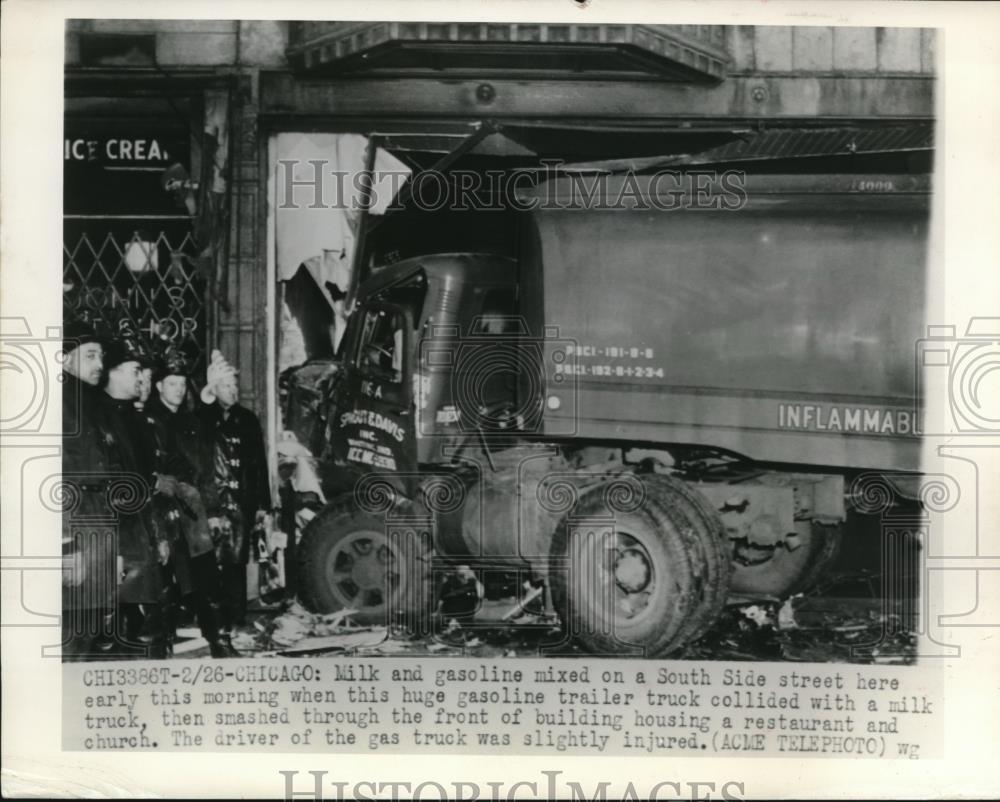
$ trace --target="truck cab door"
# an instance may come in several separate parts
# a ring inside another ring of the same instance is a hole
[[[345,375],[338,388],[335,419],[331,423],[331,450],[336,461],[362,473],[374,471],[391,474],[412,474],[416,469],[413,402],[410,376],[412,372],[412,321],[410,311],[392,304],[374,302],[363,305],[353,313],[355,327],[345,349]]]

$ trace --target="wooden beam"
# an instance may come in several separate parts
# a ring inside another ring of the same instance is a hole
[[[572,119],[653,125],[667,121],[787,121],[799,124],[838,121],[932,120],[934,112],[934,79],[926,76],[878,76],[842,75],[817,76],[761,75],[731,77],[716,86],[641,81],[605,82],[558,80],[517,81],[509,80],[354,79],[306,80],[287,72],[261,72],[261,112],[272,126],[280,119],[313,122],[395,118],[435,120],[508,119]],[[494,92],[477,91],[486,82]]]

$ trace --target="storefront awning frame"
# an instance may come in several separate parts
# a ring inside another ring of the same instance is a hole
[[[723,125],[784,124],[803,126],[930,121],[934,118],[934,78],[926,75],[764,75],[732,76],[717,86],[638,82],[564,81],[553,79],[520,81],[501,78],[476,80],[397,79],[304,79],[286,71],[262,71],[260,78],[260,117],[263,124],[286,130],[306,130],[313,125],[328,131],[331,124],[364,134],[366,127],[429,125],[448,127],[481,119],[560,122],[565,125],[601,123],[653,127],[667,124],[701,126]]]

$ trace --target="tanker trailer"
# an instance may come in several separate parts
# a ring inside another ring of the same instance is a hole
[[[342,491],[305,531],[299,553],[304,602],[321,611],[350,607],[369,620],[429,621],[440,573],[459,563],[481,572],[503,570],[526,582],[544,585],[569,637],[596,653],[667,655],[706,632],[733,595],[778,598],[803,590],[819,578],[839,548],[850,479],[861,473],[918,474],[920,449],[914,354],[923,324],[929,185],[924,176],[757,176],[747,176],[745,185],[678,186],[649,177],[606,178],[584,186],[579,176],[546,183],[505,212],[402,213],[374,233],[343,347],[344,375],[333,400],[328,457]]]

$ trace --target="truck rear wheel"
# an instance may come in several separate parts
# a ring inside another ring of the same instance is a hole
[[[353,620],[367,624],[412,623],[430,619],[432,587],[430,532],[408,525],[403,527],[387,526],[384,515],[359,510],[352,500],[326,507],[307,525],[298,548],[299,596],[302,603],[313,612],[326,613],[347,609],[357,610]]]
[[[767,550],[761,549],[759,556],[737,552],[731,584],[732,591],[744,595],[759,595],[783,598],[808,590],[818,582],[839,556],[842,540],[842,527],[838,524],[822,524],[814,521],[799,531],[799,547],[790,551],[783,543]]]
[[[599,487],[585,495],[558,525],[552,541],[550,579],[553,602],[570,636],[593,653],[625,653],[639,649],[644,657],[665,657],[703,634],[718,617],[726,598],[731,567],[727,538],[717,511],[694,490],[671,476],[640,476],[645,493],[640,507],[626,512],[609,505],[606,490]]]

